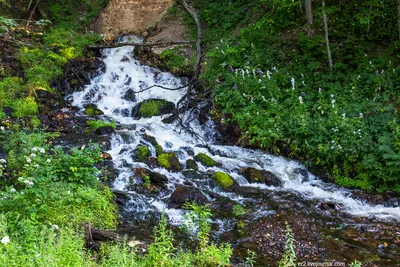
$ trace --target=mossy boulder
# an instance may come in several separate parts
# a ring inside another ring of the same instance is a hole
[[[85,114],[89,116],[96,116],[103,115],[104,113],[104,112],[97,108],[98,107],[94,104],[87,104],[85,105],[84,106],[85,110],[84,111]]]
[[[146,146],[140,145],[134,150],[135,159],[140,162],[145,162],[148,158],[150,155],[150,151],[148,147]]]
[[[188,159],[186,162],[186,167],[187,169],[191,169],[197,171],[198,171],[198,164],[192,159]]]
[[[162,146],[158,144],[158,141],[157,143],[156,138],[150,135],[145,134],[144,133],[143,138],[148,141],[155,147],[156,153],[157,156],[162,155],[160,154],[164,153]]]
[[[159,155],[157,159],[158,163],[160,166],[172,171],[179,171],[182,169],[179,161],[175,153],[174,152],[170,152],[168,153],[163,153],[160,155]]]
[[[215,181],[216,181],[218,185],[224,189],[228,189],[237,183],[235,181],[229,174],[227,174],[223,172],[216,172],[210,177]]]
[[[210,167],[217,166],[218,163],[213,159],[209,156],[203,153],[200,153],[195,156],[195,159],[201,163],[205,166]]]
[[[167,114],[173,113],[175,109],[175,104],[171,102],[167,101],[163,99],[149,99],[142,102],[135,106],[132,110],[132,116],[136,118],[149,117],[157,116]]]
[[[281,186],[284,184],[283,183],[277,176],[270,172],[249,167],[242,170],[242,174],[246,179],[249,183],[260,183],[265,184],[269,186]]]

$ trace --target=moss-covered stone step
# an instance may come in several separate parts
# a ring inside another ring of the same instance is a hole
[[[182,168],[180,164],[179,160],[174,152],[171,152],[167,153],[163,153],[159,155],[157,159],[158,163],[160,166],[172,171],[180,171]]]
[[[218,165],[218,163],[213,159],[209,156],[204,153],[200,153],[195,156],[195,159],[198,161],[203,165],[209,167],[213,167]]]
[[[237,183],[230,175],[223,172],[215,172],[211,177],[218,185],[224,189],[228,189],[235,185],[237,185]]]

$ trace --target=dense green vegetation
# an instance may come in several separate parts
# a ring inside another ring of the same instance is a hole
[[[391,190],[399,193],[400,132],[398,111],[399,103],[398,92],[400,84],[398,61],[399,48],[396,7],[396,1],[326,1],[325,11],[328,18],[330,47],[334,64],[332,73],[329,68],[325,41],[321,6],[313,1],[313,36],[307,37],[305,14],[301,12],[298,1],[287,0],[275,1],[206,1],[195,1],[205,28],[205,41],[208,51],[203,79],[210,85],[215,83],[214,99],[224,116],[244,129],[244,139],[271,152],[301,159],[309,165],[320,168],[341,185],[381,191]]]

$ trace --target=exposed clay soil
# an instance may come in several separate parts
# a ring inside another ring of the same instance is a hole
[[[159,22],[168,9],[174,4],[175,0],[111,0],[108,6],[103,11],[92,25],[92,29],[96,32],[104,35],[109,38],[114,38],[120,35],[125,34],[147,35],[147,30],[155,26],[157,22]]]

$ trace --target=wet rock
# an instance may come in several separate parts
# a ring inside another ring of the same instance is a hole
[[[195,161],[192,159],[188,159],[186,162],[186,167],[187,169],[191,169],[195,171],[198,171],[198,166],[196,162],[197,161]]]
[[[179,161],[175,153],[174,152],[170,152],[168,153],[164,153],[158,156],[157,160],[160,166],[172,171],[179,171],[182,169]]]
[[[199,153],[199,154],[195,156],[195,159],[201,163],[202,163],[202,165],[209,167],[217,166],[217,162],[209,156],[203,153]]]
[[[113,190],[113,193],[115,197],[115,201],[118,205],[122,206],[126,204],[124,203],[127,203],[129,199],[129,197],[126,193],[126,192],[119,190]]]
[[[65,102],[62,98],[61,96],[57,95],[46,90],[45,90],[40,89],[35,91],[36,93],[36,101],[40,104],[39,107],[39,111],[41,114],[46,113],[52,110],[59,109],[65,106]]]
[[[171,102],[167,101],[163,99],[149,99],[142,102],[135,106],[132,110],[132,115],[134,118],[149,117],[157,116],[167,114],[173,113],[175,109],[175,104]]]
[[[123,97],[123,99],[133,102],[136,102],[136,98],[134,90],[130,88],[131,89],[128,89]]]
[[[182,147],[182,151],[183,150],[190,156],[194,156],[195,153],[194,152],[193,148],[189,147]]]
[[[280,179],[270,172],[263,170],[257,170],[259,169],[249,167],[242,170],[243,175],[249,183],[260,183],[265,184],[269,186],[281,186],[284,184],[283,183]]]
[[[85,114],[89,116],[96,116],[103,115],[104,113],[104,112],[97,108],[98,107],[94,104],[87,104],[85,105],[84,106],[85,110],[84,111]]]
[[[215,181],[216,181],[219,186],[224,189],[228,189],[237,184],[236,182],[230,175],[223,172],[216,172],[210,177]]]
[[[84,58],[82,59],[75,59],[71,60],[65,65],[64,70],[64,74],[55,80],[51,85],[52,87],[57,89],[62,95],[68,95],[81,90],[85,85],[89,84],[91,79],[96,76],[105,71],[105,66],[103,62],[100,58]]]
[[[310,180],[308,173],[305,169],[297,168],[295,170],[294,168],[293,174],[297,175],[301,177],[301,181],[302,183],[307,182],[311,181]]]
[[[321,210],[336,210],[336,211],[340,210],[340,208],[336,203],[332,202],[319,202],[316,207],[317,208]]]
[[[95,132],[96,134],[101,135],[111,135],[115,133],[115,131],[113,127],[109,126],[104,126],[97,128]]]
[[[184,203],[187,202],[193,202],[197,204],[198,205],[204,205],[207,201],[207,199],[203,193],[199,190],[193,187],[183,186],[179,186],[172,194],[169,200],[168,201],[168,208],[181,208]]]
[[[193,179],[204,179],[210,177],[207,175],[205,175],[196,171],[192,170],[185,170],[183,171],[182,172],[182,176],[183,174],[186,178]]]
[[[144,179],[145,176],[148,176],[152,184],[165,188],[167,188],[168,180],[167,176],[164,175],[144,168],[135,168],[134,171],[135,174],[140,177]]]
[[[163,119],[162,122],[166,124],[172,124],[177,118],[177,116],[176,115],[172,115],[168,117]]]

